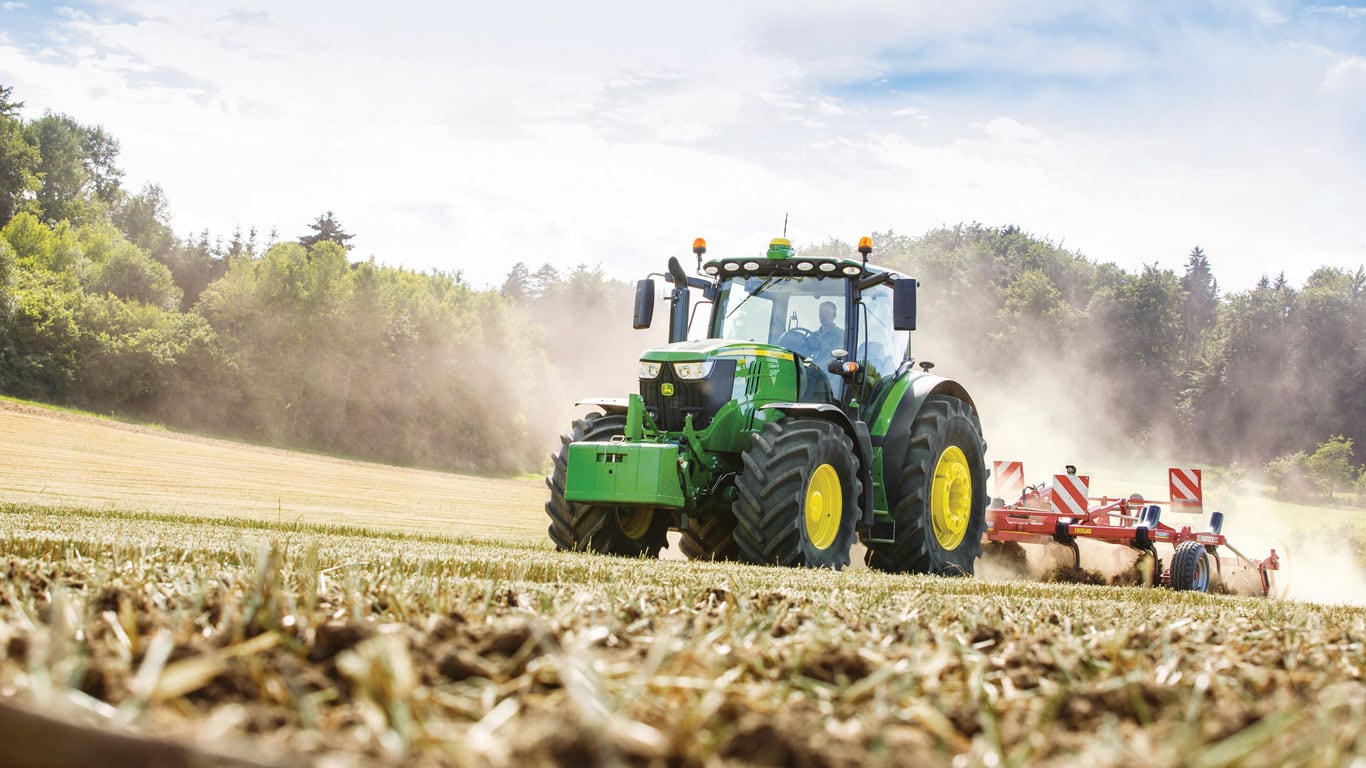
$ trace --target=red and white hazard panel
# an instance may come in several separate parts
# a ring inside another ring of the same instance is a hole
[[[1201,470],[1188,468],[1169,468],[1169,487],[1172,509],[1177,512],[1200,513],[1203,508]]]
[[[1088,513],[1089,476],[1059,474],[1054,476],[1051,492],[1051,502],[1054,513],[1079,517],[1085,517]]]
[[[1019,500],[1023,494],[1025,484],[1022,461],[993,461],[993,473],[995,480],[996,496],[1004,500],[1008,503],[1013,503]]]

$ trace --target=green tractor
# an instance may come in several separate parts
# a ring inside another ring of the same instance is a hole
[[[777,238],[762,257],[703,260],[705,241],[694,242],[699,275],[688,276],[676,258],[669,259],[670,344],[646,350],[639,361],[639,393],[584,401],[599,411],[576,421],[553,460],[548,504],[549,534],[558,549],[632,556],[658,557],[670,529],[681,532],[681,551],[690,558],[840,569],[849,564],[856,536],[866,547],[866,564],[883,571],[970,576],[981,547],[987,501],[984,441],[974,403],[959,382],[931,374],[932,363],[913,364],[909,332],[915,329],[917,280],[868,263],[871,241],[860,239],[859,259],[798,256],[787,239]],[[656,289],[653,278],[637,282],[634,327],[651,325]],[[688,340],[693,290],[709,308],[705,339]]]

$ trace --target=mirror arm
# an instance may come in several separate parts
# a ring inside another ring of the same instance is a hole
[[[892,281],[892,274],[884,272],[873,275],[857,283],[857,287],[859,291],[863,291],[875,286]]]

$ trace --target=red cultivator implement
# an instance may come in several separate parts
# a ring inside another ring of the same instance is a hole
[[[1214,573],[1222,582],[1223,568],[1219,547],[1228,550],[1238,561],[1258,571],[1263,596],[1270,593],[1270,571],[1279,569],[1279,559],[1274,549],[1266,559],[1251,560],[1230,545],[1221,531],[1225,515],[1216,511],[1208,518],[1208,528],[1199,531],[1187,524],[1178,528],[1161,521],[1164,505],[1170,512],[1203,515],[1201,470],[1174,468],[1169,470],[1169,500],[1148,500],[1137,494],[1124,497],[1090,497],[1089,476],[1077,475],[1075,467],[1068,466],[1066,474],[1054,475],[1051,484],[1025,486],[1021,462],[994,462],[998,496],[987,511],[987,541],[1032,544],[1058,543],[1072,550],[1075,568],[1080,568],[1080,553],[1076,541],[1083,539],[1127,546],[1142,554],[1150,554],[1155,567],[1151,580],[1177,590],[1207,592],[1211,584],[1211,558],[1214,564]],[[1157,544],[1170,545],[1173,549],[1169,568],[1161,570]],[[1008,505],[1003,498],[1019,498]]]

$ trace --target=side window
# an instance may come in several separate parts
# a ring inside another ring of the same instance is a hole
[[[867,313],[860,312],[861,325],[858,344],[854,352],[857,359],[864,360],[880,374],[885,375],[892,373],[909,352],[910,333],[906,331],[896,331],[893,327],[893,289],[884,283],[864,291],[862,297],[863,308]]]

